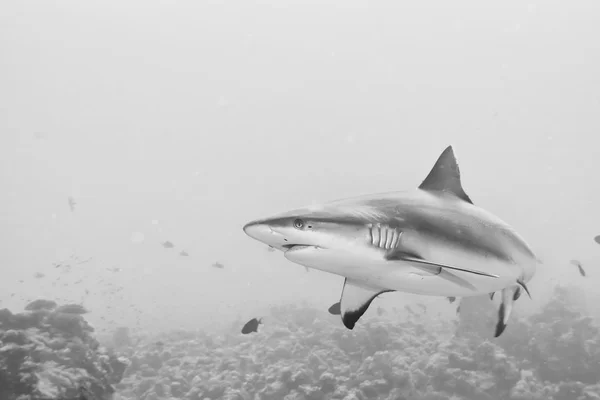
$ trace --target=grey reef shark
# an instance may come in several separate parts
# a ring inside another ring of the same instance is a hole
[[[415,190],[354,197],[294,210],[248,223],[242,228],[247,235],[282,252],[289,261],[308,267],[345,277],[340,303],[342,323],[351,331],[377,295],[397,291],[431,296],[466,297],[486,295],[501,291],[501,303],[494,337],[500,336],[506,327],[515,301],[520,297],[522,288],[531,297],[526,285],[533,277],[540,262],[523,238],[510,226],[491,213],[475,205],[462,187],[459,169],[452,146],[448,146],[442,153],[424,181]]]

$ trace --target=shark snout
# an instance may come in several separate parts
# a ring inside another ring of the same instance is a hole
[[[244,225],[243,229],[246,234],[251,237],[257,240],[262,241],[267,238],[273,233],[269,226],[260,221],[253,221]]]
[[[274,247],[278,247],[285,243],[285,240],[282,235],[272,229],[270,225],[265,221],[261,220],[257,220],[247,223],[243,228],[244,232],[249,236],[254,239],[261,242]]]

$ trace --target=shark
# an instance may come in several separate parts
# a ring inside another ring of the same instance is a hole
[[[495,337],[500,336],[506,328],[515,302],[523,290],[531,297],[527,284],[534,277],[539,260],[524,239],[508,224],[490,212],[474,204],[463,188],[458,164],[452,146],[448,146],[441,154],[427,176],[416,189],[358,196],[300,208],[249,222],[242,227],[248,236],[281,252],[287,260],[306,267],[334,274],[345,278],[340,299],[340,315],[344,326],[351,331],[378,295],[390,292],[402,292],[431,296],[455,297],[490,296],[499,291],[501,301],[498,311]]]

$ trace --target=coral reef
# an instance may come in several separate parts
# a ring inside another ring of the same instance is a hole
[[[141,341],[131,339],[126,328],[117,329],[113,337],[113,347],[118,353],[110,357],[100,352],[81,316],[45,310],[13,315],[6,310],[0,311],[2,346],[0,356],[4,367],[0,376],[1,399],[14,400],[18,394],[35,393],[27,398],[64,399],[74,394],[77,385],[84,385],[95,398],[119,400],[357,400],[600,400],[600,331],[592,319],[583,312],[574,299],[575,290],[557,286],[552,299],[534,314],[525,318],[515,315],[504,335],[496,339],[490,338],[496,315],[494,303],[479,298],[463,299],[458,320],[427,319],[415,314],[370,312],[353,331],[345,330],[338,317],[307,306],[289,305],[273,307],[267,323],[256,334],[242,335],[237,328],[217,336],[198,331],[172,331]]]
[[[114,355],[104,352],[92,335],[93,331],[81,315],[61,312],[56,309],[56,302],[38,300],[25,307],[28,311],[14,315],[7,309],[0,310],[0,399],[5,400],[106,400],[111,399],[114,392],[112,385],[120,381],[126,365]]]
[[[520,319],[516,316],[503,336],[497,339],[489,338],[495,321],[496,309],[492,302],[476,298],[464,300],[458,323],[441,321],[427,322],[417,316],[402,321],[398,315],[368,317],[351,332],[343,328],[336,317],[312,308],[292,305],[273,308],[267,325],[257,334],[242,337],[236,330],[222,336],[209,336],[202,333],[167,333],[159,338],[165,345],[148,344],[128,348],[130,363],[121,382],[117,386],[117,399],[254,400],[504,400],[583,400],[600,399],[600,333],[593,321],[574,306],[568,295],[572,290],[558,287],[552,300],[533,316]]]

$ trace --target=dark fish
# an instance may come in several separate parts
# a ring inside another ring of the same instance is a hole
[[[495,294],[495,292],[491,292],[489,295],[489,296],[492,301]]]
[[[259,324],[262,324],[262,318],[260,319],[253,318],[245,324],[241,331],[242,334],[248,334],[253,332],[257,332]]]
[[[341,313],[341,306],[340,302],[337,302],[335,303],[329,307],[328,312],[333,315],[340,315]]]
[[[76,203],[73,198],[74,197],[69,196],[68,198],[68,202],[71,212],[73,212],[75,208]]]
[[[162,246],[165,248],[173,248],[174,246],[174,244],[173,243],[169,241],[166,241],[162,243]]]
[[[598,235],[594,237],[595,242],[599,244],[600,244],[600,235]]]
[[[189,254],[185,251],[182,250],[179,254],[182,256],[189,256]]]
[[[224,265],[219,262],[216,262],[211,265],[216,268],[223,269],[224,267]]]
[[[456,299],[456,297],[449,297],[447,298],[449,302],[450,303],[452,304]]]
[[[571,264],[572,264],[578,267],[579,272],[581,276],[585,277],[586,275],[586,273],[582,266],[582,264],[577,260],[571,260]]]
[[[94,258],[92,257],[87,258],[89,259],[82,260],[76,263],[76,265],[78,265],[86,263],[92,260]]]

